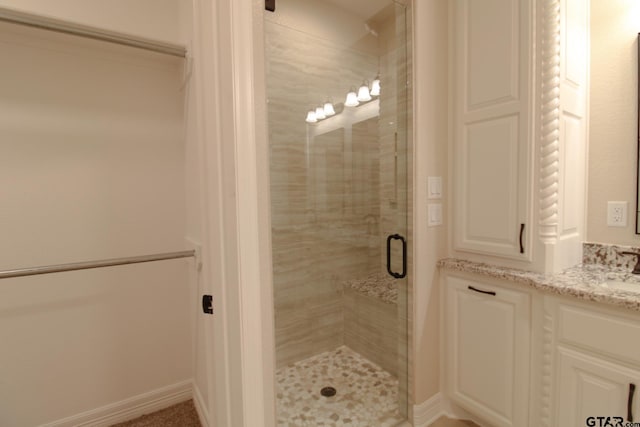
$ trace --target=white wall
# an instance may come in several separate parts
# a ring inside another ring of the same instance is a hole
[[[640,31],[640,5],[637,1],[625,0],[591,0],[591,68],[590,125],[588,187],[587,241],[639,246],[640,238],[635,234],[636,179],[637,155],[637,48],[637,38]],[[624,228],[606,227],[607,201],[627,201],[629,209],[628,225]]]
[[[184,44],[186,36],[180,24],[181,19],[180,4],[188,0],[37,0],[0,0],[0,7],[56,18],[95,27],[178,44]]]
[[[414,201],[415,276],[414,291],[414,350],[413,354],[414,368],[414,403],[418,405],[439,392],[440,360],[439,330],[440,326],[439,276],[436,261],[447,256],[447,225],[426,227],[427,209],[427,200],[427,176],[443,176],[443,198],[441,202],[446,209],[450,188],[447,184],[448,128],[448,0],[414,1],[414,63],[415,98],[414,125]],[[443,218],[449,218],[444,211]]]
[[[0,56],[4,58],[0,87],[0,269],[6,269],[181,250],[185,247],[185,160],[183,136],[183,95],[180,91],[182,60],[138,50],[3,24],[0,28]],[[0,288],[0,426],[33,426],[73,416],[168,387],[190,384],[192,356],[188,274],[193,262],[180,260],[2,280]]]
[[[331,2],[327,5],[321,2],[294,0],[277,0],[276,13],[269,13],[266,18],[270,21],[289,28],[297,30],[324,40],[336,43],[342,46],[351,46],[358,45],[359,50],[367,50],[371,53],[377,53],[377,45],[375,41],[367,38],[369,32],[364,25],[368,17],[357,14],[347,9],[340,7],[339,2]],[[371,11],[381,7],[378,0],[378,4],[367,7],[365,11]],[[358,41],[365,42],[359,45]]]

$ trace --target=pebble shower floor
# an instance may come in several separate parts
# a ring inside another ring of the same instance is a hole
[[[343,346],[333,351],[320,354],[279,369],[276,373],[277,391],[277,421],[279,427],[347,426],[356,427],[392,427],[403,421],[398,409],[398,382],[396,378],[375,364],[369,361],[347,347]],[[329,385],[337,390],[336,396],[326,397],[321,395],[320,390]]]

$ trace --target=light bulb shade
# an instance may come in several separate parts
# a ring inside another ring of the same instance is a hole
[[[308,123],[316,123],[317,121],[317,119],[316,114],[314,110],[310,110],[307,114],[306,120],[304,120]]]
[[[380,82],[379,78],[375,78],[377,79],[373,80],[370,93],[371,96],[380,96],[380,88],[381,90]]]
[[[332,116],[336,114],[335,111],[333,104],[331,102],[327,102],[324,104],[323,111],[326,117],[328,117]]]
[[[358,91],[357,98],[358,101],[363,102],[369,101],[373,98],[371,98],[368,86],[364,83],[359,89]]]
[[[317,107],[315,111],[315,115],[317,120],[321,120],[326,118],[326,116],[323,107]]]
[[[347,95],[344,105],[347,107],[355,107],[359,105],[359,103],[355,90],[351,90]]]

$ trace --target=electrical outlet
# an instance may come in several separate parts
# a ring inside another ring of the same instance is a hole
[[[627,227],[627,201],[609,201],[607,205],[607,225],[611,227]]]

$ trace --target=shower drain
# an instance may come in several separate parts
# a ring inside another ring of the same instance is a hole
[[[337,390],[333,387],[327,386],[329,387],[323,387],[320,392],[322,396],[329,397],[336,395]]]

